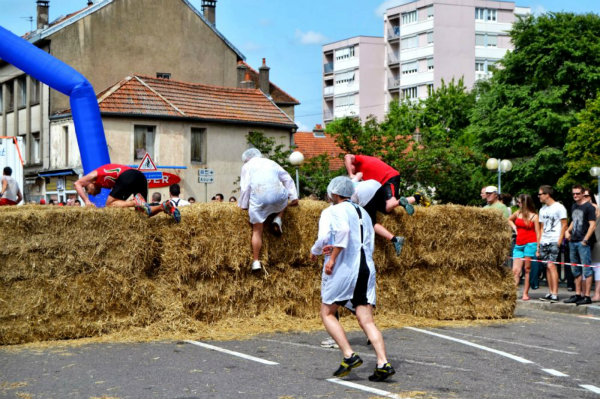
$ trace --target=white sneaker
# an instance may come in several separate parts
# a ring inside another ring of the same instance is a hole
[[[337,344],[333,338],[327,338],[320,343],[320,346],[326,348],[339,348],[338,344]]]
[[[262,269],[260,261],[256,260],[254,260],[252,264],[252,271],[256,271]]]
[[[272,224],[274,232],[278,235],[281,235],[282,233],[282,221],[280,217],[278,216],[274,218]]]

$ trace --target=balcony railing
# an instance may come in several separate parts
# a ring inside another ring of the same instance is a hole
[[[392,26],[389,30],[388,28],[387,36],[388,40],[398,39],[400,36],[400,27],[398,26]]]
[[[398,78],[391,78],[389,79],[388,80],[388,90],[398,89],[400,86],[400,79]]]
[[[334,92],[334,86],[328,86],[324,87],[323,95],[325,96],[333,96]]]
[[[395,64],[399,63],[399,56],[393,53],[389,53],[388,56],[388,65]]]
[[[328,110],[325,110],[323,113],[323,119],[326,120],[333,120],[333,112]]]
[[[333,63],[331,62],[324,64],[324,74],[329,74],[333,73]]]

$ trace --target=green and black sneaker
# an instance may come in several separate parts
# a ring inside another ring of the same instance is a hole
[[[350,358],[344,358],[339,367],[333,374],[336,377],[344,377],[348,375],[352,369],[360,366],[363,362],[361,358],[354,352]]]
[[[386,380],[389,377],[395,374],[395,370],[391,365],[389,362],[384,364],[380,369],[380,367],[376,367],[373,375],[369,376],[368,380],[372,381],[379,382]]]

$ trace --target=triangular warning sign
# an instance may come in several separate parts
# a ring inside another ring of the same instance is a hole
[[[143,171],[157,171],[157,169],[154,163],[149,154],[150,153],[146,153],[141,162],[138,168],[138,170]]]

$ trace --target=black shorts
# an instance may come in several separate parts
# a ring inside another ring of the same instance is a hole
[[[148,183],[144,174],[138,170],[134,169],[128,169],[119,175],[109,195],[114,198],[120,200],[127,200],[131,195],[135,195],[139,193],[147,200],[148,188]]]
[[[364,305],[368,305],[367,292],[370,273],[366,260],[366,258],[363,250],[361,250],[361,255],[360,266],[358,276],[352,298],[350,301],[355,309],[358,306]],[[336,304],[340,306],[344,306],[348,301],[337,301]]]
[[[376,225],[376,213],[379,212],[386,214],[386,204],[389,199],[393,197],[395,198],[399,198],[399,188],[400,176],[396,175],[388,180],[378,189],[373,197],[364,207],[371,218],[372,225]]]

